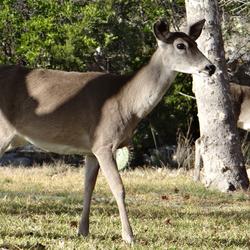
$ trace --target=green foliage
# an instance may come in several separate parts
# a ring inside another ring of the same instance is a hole
[[[168,9],[165,9],[165,1],[151,1],[147,0],[141,1],[127,1],[123,0],[119,1],[110,0],[102,1],[74,1],[28,0],[18,1],[4,0],[0,6],[0,36],[1,42],[0,63],[15,63],[19,60],[24,60],[28,66],[35,67],[39,66],[43,67],[56,68],[68,70],[83,70],[102,69],[114,72],[128,72],[137,68],[146,61],[151,54],[154,41],[151,31],[152,23],[158,18],[162,16],[168,16]]]
[[[39,67],[68,70],[81,71],[93,70],[98,71],[107,71],[117,73],[129,73],[139,68],[148,61],[156,46],[155,38],[152,33],[152,25],[159,17],[166,16],[172,23],[173,17],[173,5],[167,0],[156,1],[146,0],[124,0],[86,1],[80,0],[76,1],[66,0],[57,1],[45,0],[3,0],[0,6],[0,63],[9,64],[26,63],[28,67]],[[141,124],[134,141],[138,148],[146,148],[153,147],[152,136],[148,125],[150,123],[158,134],[157,139],[159,144],[173,143],[175,139],[175,134],[178,127],[185,129],[189,116],[194,114],[194,102],[178,93],[180,91],[190,94],[191,90],[190,78],[181,75],[161,103],[149,117],[146,121]],[[177,3],[180,8],[184,6],[185,1],[181,0]]]

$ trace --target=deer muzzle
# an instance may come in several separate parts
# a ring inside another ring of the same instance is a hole
[[[205,71],[208,72],[209,76],[212,76],[215,72],[216,68],[215,65],[211,64],[209,64],[205,66]]]

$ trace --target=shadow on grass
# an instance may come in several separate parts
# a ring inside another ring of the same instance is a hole
[[[65,234],[61,232],[62,233],[58,233],[52,232],[44,233],[28,231],[22,230],[24,231],[20,231],[13,233],[1,232],[1,236],[3,240],[6,237],[12,237],[16,239],[18,238],[33,237],[37,239],[42,238],[42,239],[46,238],[53,239],[61,239],[62,237],[66,240],[85,239],[82,237],[77,235],[77,231],[74,235]]]
[[[181,202],[177,202],[170,203],[172,202],[167,200],[165,204],[161,202],[156,203],[152,204],[144,203],[140,202],[131,204],[128,205],[129,213],[137,218],[144,218],[148,217],[153,218],[166,218],[166,216],[170,216],[179,217],[185,219],[193,219],[195,220],[201,218],[208,217],[216,219],[220,218],[230,220],[235,220],[233,219],[241,220],[245,220],[250,222],[250,206],[245,206],[250,203],[245,202],[234,205],[234,201],[222,204],[218,204],[211,206],[199,206],[199,204],[195,205],[190,202],[186,204]],[[244,205],[244,209],[240,208]]]
[[[0,200],[0,213],[10,215],[20,215],[23,217],[29,217],[33,214],[41,215],[45,215],[49,213],[57,215],[61,215],[65,214],[70,215],[80,215],[82,211],[83,196],[81,200],[79,197],[79,193],[70,193],[50,194],[45,194],[30,192],[1,192],[0,197],[8,197]],[[105,195],[99,198],[94,197],[92,201],[92,210],[100,210],[100,213],[111,215],[119,212],[115,202],[110,198]]]
[[[42,215],[50,213],[52,214],[59,215],[66,214],[70,216],[80,215],[82,211],[82,201],[78,192],[74,192],[56,193],[46,195],[41,193],[23,192],[18,193],[14,192],[2,192],[0,196],[4,198],[5,194],[8,198],[8,202],[0,200],[0,213],[2,214],[28,216],[35,214]],[[178,217],[191,220],[194,219],[207,217],[214,218],[220,218],[232,220],[236,217],[238,221],[245,220],[250,220],[250,205],[248,210],[241,211],[231,208],[230,211],[223,211],[223,208],[230,207],[230,203],[218,210],[219,206],[211,207],[199,207],[204,211],[193,211],[183,212],[184,204],[180,205],[179,207],[171,206],[171,202],[166,203],[167,207],[162,203],[155,203],[153,208],[151,209],[149,205],[141,202],[139,200],[128,203],[129,216],[142,219],[149,218],[154,218],[163,219],[167,217]],[[98,192],[98,196],[94,196],[92,203],[92,207],[91,212],[95,211],[95,214],[101,214],[109,216],[112,215],[118,215],[118,209],[116,203],[110,194],[110,196],[106,195],[101,196]],[[233,200],[231,204],[233,206]],[[151,213],[148,213],[149,209]]]
[[[0,213],[2,214],[13,215],[22,215],[23,217],[27,216],[28,217],[33,214],[44,215],[49,213],[59,215],[66,214],[71,215],[75,215],[81,213],[82,209],[81,203],[70,202],[61,201],[42,200],[35,202],[37,201],[33,200],[27,204],[25,200],[21,200],[17,201],[4,202],[0,202]]]
[[[184,244],[189,246],[178,248],[172,248],[175,249],[228,249],[227,246],[230,249],[249,249],[250,244],[249,239],[234,239],[230,238],[230,239],[226,238],[216,237],[204,237],[198,238],[194,236],[195,237],[187,237],[178,239],[178,235],[174,239],[170,236],[166,236],[165,240],[166,244],[173,245],[179,245],[180,241],[184,243]],[[140,240],[147,241],[148,239],[144,237]]]
[[[223,246],[230,246],[230,247],[234,246],[238,248],[241,247],[248,247],[249,250],[250,244],[250,239],[234,239],[222,238],[224,239],[218,238],[214,238],[213,240],[217,243],[218,243]]]
[[[2,244],[0,245],[0,249],[9,250],[18,250],[22,249],[25,250],[23,249],[32,250],[45,250],[46,248],[46,246],[40,243],[35,243],[37,244],[32,245],[28,243],[27,244],[23,245],[25,244],[20,245],[18,244]]]
[[[214,237],[212,238],[203,238],[199,240],[195,239],[197,238],[186,239],[186,243],[187,241],[189,244],[189,246],[198,247],[199,247],[206,244],[207,243],[210,247],[214,247],[214,249],[218,249],[219,247],[223,247],[223,250],[225,247],[229,247],[231,248],[235,247],[238,249],[242,249],[250,246],[249,239],[235,239],[229,238],[231,239],[226,238]]]

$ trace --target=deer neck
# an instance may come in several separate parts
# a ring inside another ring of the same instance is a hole
[[[171,85],[177,73],[169,68],[163,65],[160,49],[156,49],[158,50],[153,54],[149,63],[136,73],[127,86],[127,96],[130,98],[129,103],[127,99],[125,103],[130,104],[130,111],[140,119],[146,116],[160,101],[167,90]]]

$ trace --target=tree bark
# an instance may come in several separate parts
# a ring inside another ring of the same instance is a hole
[[[204,77],[193,75],[193,90],[195,94],[197,102],[199,123],[200,123],[200,137],[196,142],[196,154],[195,165],[196,178],[199,174],[198,169],[203,165],[204,169],[204,173],[202,177],[202,181],[208,187],[214,187],[222,191],[233,191],[237,189],[247,189],[249,185],[249,179],[248,179],[235,122],[229,95],[229,87],[226,67],[224,50],[220,22],[220,18],[217,0],[185,0],[187,15],[187,20],[189,24],[202,19],[206,19],[205,27],[200,37],[197,41],[198,46],[203,53],[216,65],[216,73],[211,77]]]

